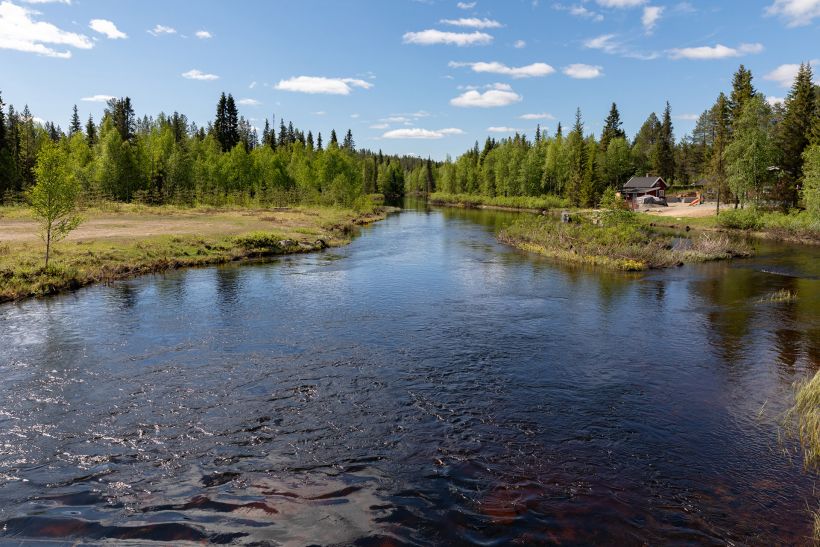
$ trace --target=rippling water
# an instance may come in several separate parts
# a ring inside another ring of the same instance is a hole
[[[511,217],[501,213],[410,210],[368,229],[349,247],[262,264],[189,270],[85,289],[72,294],[0,307],[0,543],[22,539],[200,541],[242,544],[477,544],[807,543],[818,476],[804,472],[795,445],[778,439],[779,416],[790,402],[793,382],[820,367],[820,251],[812,248],[764,248],[759,258],[634,275],[608,273],[559,265],[495,244],[492,230]],[[778,288],[798,293],[795,302],[764,302]]]

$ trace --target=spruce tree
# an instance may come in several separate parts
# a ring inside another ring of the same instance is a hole
[[[96,127],[92,115],[90,115],[86,124],[86,139],[89,146],[95,145],[97,140],[97,136]]]
[[[238,111],[234,99],[231,94],[228,94],[226,101],[226,110],[225,145],[224,151],[232,150],[241,140],[239,128],[239,122]]]
[[[725,152],[730,140],[730,102],[724,93],[721,93],[712,109],[712,115],[714,126],[714,135],[713,152],[710,167],[711,184],[715,188],[716,194],[716,208],[718,215],[720,212],[720,205],[726,178],[725,156]]]
[[[346,150],[351,152],[355,151],[355,143],[353,139],[352,130],[348,129],[343,141],[343,148]]]
[[[787,180],[781,191],[781,198],[794,204],[797,200],[797,184],[802,175],[802,155],[809,143],[812,132],[813,121],[818,114],[817,101],[814,87],[812,69],[809,63],[802,63],[799,70],[794,83],[785,101],[785,115],[780,125],[780,135],[779,142],[782,153],[782,167],[787,176]]]
[[[535,136],[535,143],[538,144],[541,142],[541,131],[540,124],[537,124],[537,126]]]
[[[337,135],[334,128],[331,131],[330,142],[329,146],[332,147],[338,147],[338,142]]]
[[[315,150],[314,149],[314,140],[312,132],[309,129],[307,136],[306,142],[307,148],[311,151]]]
[[[674,151],[675,147],[671,114],[671,107],[667,100],[662,120],[658,142],[657,155],[657,173],[670,185],[675,172],[675,164]]]
[[[284,119],[280,118],[280,126],[277,146],[281,149],[286,150],[289,143],[288,138],[288,132],[287,127],[285,124]]]
[[[556,137],[561,138],[563,137],[563,132],[561,122],[559,122],[557,128],[556,133]]]
[[[317,144],[316,148],[319,152],[323,150],[323,142],[321,133],[320,131],[317,135]]]
[[[622,124],[616,103],[613,102],[609,113],[605,121],[600,142],[600,148],[602,151],[606,151],[610,142],[616,138],[626,138],[626,135],[622,128]]]
[[[752,73],[741,64],[733,78],[732,90],[729,101],[730,121],[730,126],[733,132],[746,104],[757,94],[752,84]]]
[[[72,136],[82,130],[80,119],[78,113],[78,109],[76,103],[73,107],[73,111],[69,128],[69,136]]]
[[[288,144],[293,144],[297,141],[293,123],[291,122],[288,123],[287,132],[287,140]]]
[[[227,99],[226,95],[223,91],[218,102],[216,116],[212,126],[214,135],[217,141],[218,141],[223,152],[226,150],[227,138],[226,139],[227,129]]]

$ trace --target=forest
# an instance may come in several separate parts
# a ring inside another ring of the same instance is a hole
[[[218,99],[214,120],[201,128],[179,113],[137,117],[130,97],[110,100],[99,124],[90,117],[83,123],[75,106],[66,131],[53,122],[37,123],[26,105],[21,112],[0,102],[0,198],[5,203],[21,202],[34,184],[38,154],[48,140],[59,143],[71,176],[79,183],[84,200],[134,201],[148,204],[281,205],[296,203],[353,206],[361,196],[380,192],[389,197],[436,192],[494,197],[557,196],[577,207],[596,207],[607,188],[618,189],[633,175],[657,174],[679,189],[699,182],[717,201],[741,207],[750,204],[785,208],[805,207],[814,213],[820,212],[820,88],[815,84],[811,64],[802,63],[786,101],[771,103],[754,87],[752,72],[741,65],[733,77],[732,89],[720,94],[713,105],[701,114],[692,133],[676,140],[670,103],[659,116],[652,112],[632,139],[625,134],[617,105],[613,103],[599,137],[585,130],[581,109],[577,110],[573,125],[566,130],[559,122],[553,136],[537,127],[532,139],[522,134],[499,140],[488,138],[454,160],[438,162],[411,156],[399,157],[357,148],[350,129],[340,141],[334,129],[325,142],[321,133],[306,132],[280,118],[278,126],[267,119],[261,136],[239,112],[233,97],[224,93]]]
[[[356,149],[351,129],[339,140],[334,129],[325,143],[320,133],[305,132],[280,118],[278,132],[267,119],[261,136],[238,111],[234,97],[223,93],[218,101],[214,120],[205,127],[198,127],[182,114],[137,117],[130,97],[109,100],[101,121],[97,124],[91,117],[83,124],[75,104],[67,132],[53,122],[36,123],[27,105],[19,113],[11,104],[6,111],[0,97],[0,199],[7,204],[23,201],[35,182],[35,168],[39,155],[49,141],[56,143],[63,154],[71,177],[80,184],[83,201],[108,200],[154,204],[195,205],[282,205],[295,203],[352,206],[360,196],[378,192],[399,197],[404,191],[404,173],[425,162],[417,158],[392,156]]]
[[[574,206],[591,207],[597,205],[607,188],[619,189],[632,175],[659,175],[674,187],[683,188],[699,183],[717,200],[737,206],[750,204],[788,208],[804,206],[814,213],[820,213],[820,86],[815,84],[810,63],[801,66],[785,102],[771,104],[754,88],[752,72],[741,65],[734,75],[732,87],[728,94],[721,92],[714,104],[700,115],[692,134],[675,140],[671,107],[668,102],[660,117],[651,113],[633,138],[629,139],[623,129],[617,105],[613,103],[600,136],[585,132],[581,109],[577,111],[573,126],[566,132],[559,122],[554,135],[548,135],[538,127],[532,140],[520,134],[500,140],[487,138],[482,148],[478,143],[454,161],[450,159],[437,166],[433,176],[436,190],[443,193],[506,197],[554,195],[564,197]],[[419,165],[407,178],[409,191],[425,192],[429,177]]]

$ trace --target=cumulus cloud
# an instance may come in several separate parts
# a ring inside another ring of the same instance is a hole
[[[211,81],[219,79],[219,76],[213,74],[205,73],[197,69],[193,69],[181,74],[183,78],[204,81]]]
[[[647,34],[651,34],[663,14],[664,7],[656,6],[645,6],[643,12],[641,21],[645,31]]]
[[[249,98],[243,98],[238,101],[239,104],[245,106],[259,106],[263,103],[255,99]]]
[[[507,106],[521,101],[522,97],[515,92],[509,85],[496,83],[483,93],[474,89],[469,90],[450,101],[451,105],[459,107],[470,107],[487,108]]]
[[[441,139],[449,135],[460,135],[465,132],[458,128],[448,128],[436,130],[431,130],[419,128],[405,128],[401,129],[397,129],[385,132],[381,137],[385,139],[423,139],[432,140]]]
[[[157,24],[153,29],[146,31],[150,34],[154,36],[158,36],[166,34],[176,34],[176,29],[165,25]]]
[[[205,30],[200,30],[195,33],[196,37],[200,39],[209,39],[213,37],[211,33],[209,31]]]
[[[520,119],[525,120],[555,120],[555,118],[552,114],[544,112],[546,113],[530,113],[519,116]]]
[[[719,44],[712,46],[706,46],[683,48],[677,48],[669,50],[669,55],[673,59],[710,60],[737,57],[749,54],[756,54],[762,52],[764,48],[762,44],[755,43],[753,44],[741,44],[735,48],[729,47]]]
[[[783,64],[778,67],[764,76],[764,79],[776,82],[782,87],[787,88],[791,87],[796,77],[800,67],[800,64]],[[813,60],[809,62],[813,66],[817,65],[820,61],[816,60]]]
[[[814,19],[820,17],[820,0],[775,0],[766,10],[766,14],[772,16],[777,16],[786,21],[788,27],[795,27],[811,25]]]
[[[334,78],[307,76],[298,76],[285,80],[281,80],[273,87],[279,90],[312,94],[350,95],[354,88],[369,89],[373,87],[373,84],[361,79],[347,78]]]
[[[464,10],[470,10],[474,8],[477,4],[477,2],[458,2],[457,5],[458,8]]]
[[[769,105],[773,107],[779,104],[783,104],[785,101],[785,97],[767,96],[766,101]]]
[[[92,19],[89,24],[89,28],[104,35],[110,39],[123,39],[128,38],[126,34],[120,31],[112,21],[101,19]]]
[[[403,35],[403,41],[405,44],[428,45],[444,44],[447,45],[455,45],[460,47],[476,45],[485,45],[493,42],[493,36],[479,31],[475,31],[470,33],[446,32],[433,29],[429,29],[418,32],[408,32]]]
[[[492,126],[487,128],[487,132],[498,133],[513,133],[521,131],[516,128],[501,126]]]
[[[452,68],[469,67],[475,72],[480,73],[489,73],[510,76],[513,78],[519,78],[542,77],[554,73],[555,69],[551,66],[545,63],[534,63],[529,65],[518,67],[511,67],[499,62],[450,62],[448,66]]]
[[[569,65],[563,69],[563,73],[568,76],[575,79],[594,79],[603,76],[603,68],[600,66],[577,63]]]
[[[81,98],[81,101],[88,102],[97,102],[104,103],[110,100],[115,98],[114,96],[101,94]]]
[[[439,23],[455,26],[482,29],[501,28],[503,25],[499,22],[495,20],[475,18],[461,18],[457,19],[441,19]]]
[[[84,35],[65,31],[50,23],[33,19],[38,13],[4,0],[0,5],[0,49],[7,49],[37,54],[50,57],[70,59],[72,52],[68,49],[54,49],[53,45],[73,47],[79,49],[93,49],[93,41]]]

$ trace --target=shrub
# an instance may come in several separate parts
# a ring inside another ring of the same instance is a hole
[[[255,232],[236,237],[235,241],[238,246],[246,250],[252,251],[271,250],[278,250],[280,246],[279,242],[283,239],[280,235],[270,232]]]
[[[758,210],[754,208],[748,208],[744,209],[738,209],[722,211],[718,217],[718,224],[725,228],[744,230],[758,230],[763,227],[762,216]]]

